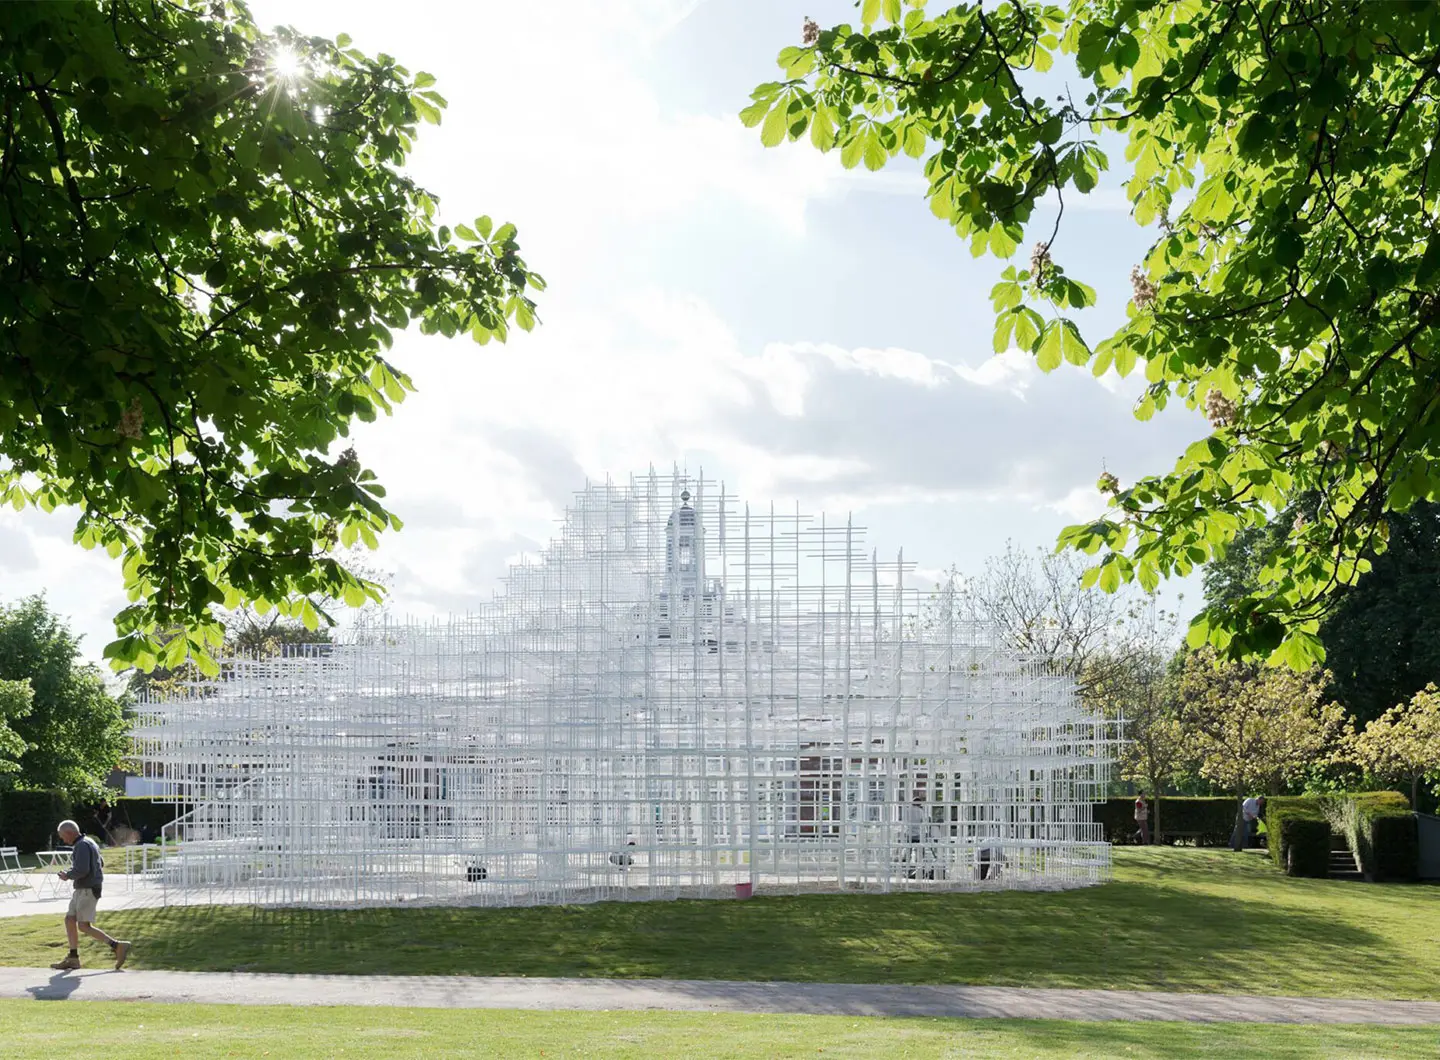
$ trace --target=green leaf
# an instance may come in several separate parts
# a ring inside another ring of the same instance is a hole
[[[821,151],[828,151],[834,146],[836,133],[835,119],[836,113],[833,107],[821,105],[815,110],[810,127],[810,135],[811,143]]]
[[[997,319],[992,342],[993,351],[997,354],[1001,354],[1008,350],[1016,319],[1015,315],[1009,312],[1000,314]]]
[[[1049,372],[1059,367],[1064,358],[1060,322],[1053,319],[1045,325],[1035,352],[1038,366],[1043,372]]]
[[[863,155],[863,160],[866,168],[872,171],[877,171],[885,166],[888,157],[888,153],[882,144],[878,135],[873,132],[868,136]]]
[[[880,18],[882,7],[882,0],[862,0],[861,7],[861,23],[867,27],[874,25]]]
[[[993,307],[997,312],[1021,304],[1023,293],[1019,283],[1012,281],[1002,281],[993,287],[990,295]]]
[[[1018,246],[1018,241],[1024,233],[1013,226],[998,222],[989,229],[988,246],[991,253],[1000,258],[1007,258],[1013,255]]]
[[[1034,350],[1044,325],[1044,319],[1034,310],[1026,306],[1016,314],[1015,329],[1016,344],[1022,349],[1028,352]]]
[[[1061,347],[1065,359],[1074,365],[1083,366],[1090,360],[1091,352],[1075,326],[1070,320],[1062,318],[1059,322]]]
[[[753,127],[761,123],[773,109],[772,101],[769,97],[757,100],[744,108],[738,113],[743,124],[747,127]]]
[[[761,131],[761,143],[767,147],[774,147],[781,143],[785,138],[787,128],[786,111],[786,106],[783,101],[770,110],[764,120]]]

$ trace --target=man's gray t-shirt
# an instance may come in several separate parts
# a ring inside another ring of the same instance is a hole
[[[76,890],[101,887],[103,876],[102,858],[98,846],[94,840],[87,836],[81,836],[76,841],[72,849],[72,864],[69,874]]]

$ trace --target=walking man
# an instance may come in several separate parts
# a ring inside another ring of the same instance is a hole
[[[94,926],[97,903],[101,895],[103,876],[103,863],[98,846],[93,839],[83,835],[74,820],[63,820],[56,828],[63,843],[72,846],[71,869],[58,873],[62,879],[72,881],[74,887],[65,922],[69,951],[65,958],[50,967],[57,970],[75,970],[81,967],[78,951],[78,934],[82,932],[108,945],[114,957],[116,970],[124,966],[132,943],[115,939]]]
[[[1143,792],[1139,792],[1134,804],[1134,817],[1140,842],[1143,845],[1150,845],[1149,825],[1148,820],[1149,808]]]

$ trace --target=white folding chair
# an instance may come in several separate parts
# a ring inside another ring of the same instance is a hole
[[[17,846],[0,847],[0,897],[21,897],[21,890],[27,888]]]

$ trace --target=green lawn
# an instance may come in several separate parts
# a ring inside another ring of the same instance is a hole
[[[579,1057],[632,1058],[741,1056],[855,1058],[891,1057],[1010,1058],[1225,1058],[1229,1060],[1294,1060],[1332,1057],[1431,1060],[1440,1046],[1440,1032],[1433,1028],[1313,1027],[1221,1024],[1127,1023],[751,1016],[684,1013],[601,1013],[353,1008],[290,1008],[172,1004],[88,1003],[76,1019],[74,1006],[0,1000],[0,1024],[16,1056],[94,1055],[95,1029],[103,1028],[107,1039],[123,1040],[126,1060],[180,1056],[193,1060],[223,1057],[336,1057],[383,1060],[400,1057]]]
[[[947,895],[825,896],[497,910],[417,909],[313,911],[231,907],[197,907],[119,912],[98,918],[105,930],[135,940],[134,968],[340,973],[654,977],[861,982],[957,983],[1440,1000],[1440,890],[1433,886],[1375,885],[1286,878],[1260,856],[1207,849],[1116,849],[1116,881],[1108,886],[1055,893],[1007,892]],[[46,965],[63,954],[63,936],[54,917],[0,919],[0,960],[13,965]],[[87,941],[81,955],[100,963],[100,946]]]
[[[156,865],[162,856],[161,848],[154,844],[146,848],[138,846],[101,847],[105,875],[120,875],[141,871],[143,867]],[[32,853],[21,853],[18,858],[21,868],[29,872],[53,872],[68,868],[70,863],[68,855],[56,865],[42,865],[38,856]],[[169,844],[166,850],[173,851],[175,845]]]

